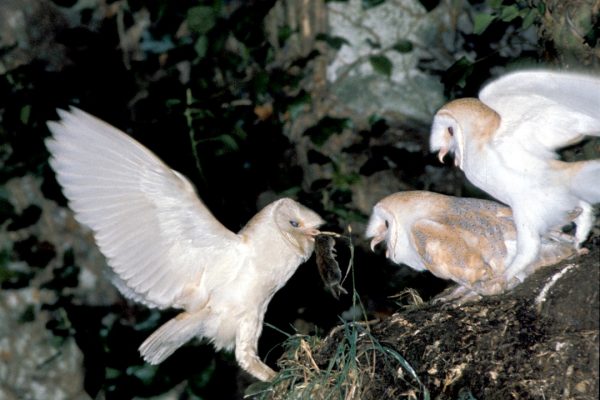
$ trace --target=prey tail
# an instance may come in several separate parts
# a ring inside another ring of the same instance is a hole
[[[576,196],[585,201],[592,204],[600,203],[600,160],[589,160],[570,163],[571,167],[570,172],[571,176],[570,183],[570,190],[577,195]]]
[[[200,312],[191,313],[183,312],[165,323],[143,342],[139,349],[140,354],[146,362],[155,365],[162,362],[180,347],[194,337],[202,334],[203,326],[204,313]]]

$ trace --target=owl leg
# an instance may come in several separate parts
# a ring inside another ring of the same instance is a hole
[[[536,261],[541,247],[541,239],[537,231],[531,228],[531,225],[517,222],[518,220],[515,215],[515,220],[518,228],[517,233],[517,253],[504,273],[508,287],[513,287],[516,285],[511,281],[515,278],[522,283],[528,275],[528,267]]]
[[[259,359],[257,351],[258,342],[262,329],[262,317],[254,316],[245,316],[241,321],[236,338],[235,355],[237,361],[242,368],[256,378],[263,381],[269,381],[273,379],[276,373]]]
[[[576,227],[576,247],[580,248],[582,244],[587,238],[591,230],[594,223],[594,211],[592,206],[589,203],[581,201],[579,207],[581,208],[581,212],[574,220]]]

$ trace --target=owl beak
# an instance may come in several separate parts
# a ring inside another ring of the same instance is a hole
[[[371,251],[375,251],[375,247],[385,239],[386,238],[382,235],[377,235],[372,239],[370,243],[370,247]]]
[[[302,229],[302,233],[308,236],[313,237],[319,234],[320,234],[320,230],[315,227],[306,227]]]
[[[439,152],[438,154],[438,158],[441,163],[444,164],[444,158],[448,152],[449,151],[447,147],[442,147]]]

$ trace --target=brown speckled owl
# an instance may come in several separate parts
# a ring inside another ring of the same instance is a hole
[[[482,295],[498,294],[515,285],[515,281],[507,282],[504,273],[516,252],[516,231],[511,209],[492,201],[447,196],[424,191],[407,191],[393,194],[384,198],[375,205],[368,224],[367,237],[372,238],[371,245],[372,250],[379,242],[386,242],[386,256],[396,264],[404,264],[418,271],[428,270],[439,278],[452,280],[460,285],[454,297],[473,292]],[[527,271],[528,275],[538,268],[555,263],[576,253],[570,240],[558,232],[543,238],[541,253]]]

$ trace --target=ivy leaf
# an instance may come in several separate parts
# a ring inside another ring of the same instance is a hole
[[[222,145],[220,149],[215,152],[217,155],[221,155],[226,154],[239,150],[239,146],[234,137],[228,134],[225,134],[215,137],[215,141],[220,141]]]
[[[350,46],[350,42],[346,39],[340,36],[333,36],[321,33],[316,36],[317,41],[318,40],[319,40],[323,41],[329,45],[331,47],[336,50],[339,50],[344,44]]]
[[[466,78],[472,74],[473,70],[473,63],[464,56],[458,60],[449,68],[446,71],[445,76],[443,80],[446,85],[457,86],[461,88],[464,88],[466,84]]]
[[[282,44],[286,42],[292,35],[295,32],[290,28],[289,24],[284,26],[280,27],[278,31],[278,42]]]
[[[371,48],[375,49],[379,49],[381,48],[381,44],[380,43],[376,41],[371,39],[372,38],[367,38],[365,41],[368,43]]]
[[[513,20],[518,17],[519,17],[519,11],[516,5],[509,5],[511,6],[502,7],[500,15],[500,19],[505,22],[509,22]]]
[[[400,53],[407,53],[413,50],[413,43],[409,40],[399,40],[392,48],[392,49]]]
[[[316,125],[307,129],[303,135],[308,136],[313,143],[319,147],[325,143],[330,136],[341,133],[345,129],[351,126],[350,120],[345,118],[337,118],[326,116],[319,121]]]
[[[370,63],[374,70],[379,73],[390,77],[393,69],[393,65],[391,61],[386,56],[380,55],[370,56],[369,59]]]
[[[26,105],[21,108],[20,117],[21,122],[25,125],[27,125],[29,121],[31,113],[31,107],[30,105]]]
[[[202,59],[206,56],[208,45],[208,41],[207,36],[203,35],[199,37],[194,45],[194,49],[198,57],[198,59]]]
[[[538,13],[541,15],[544,15],[546,11],[546,6],[544,2],[539,2],[537,6]]]
[[[522,24],[522,29],[526,29],[530,27],[534,22],[536,19],[538,14],[536,9],[529,9],[526,15],[524,16]]]
[[[495,16],[490,14],[482,13],[475,15],[474,22],[473,33],[477,35],[479,35],[483,33],[488,27],[495,18]]]
[[[296,120],[298,117],[300,115],[308,109],[311,102],[311,98],[308,93],[304,93],[294,98],[288,107],[287,111],[289,112],[289,116],[292,121]]]
[[[215,26],[216,22],[216,16],[215,12],[212,7],[204,6],[197,6],[189,9],[187,15],[187,22],[189,29],[193,32],[201,34],[205,34],[209,31]]]
[[[134,376],[140,380],[140,381],[146,385],[150,384],[156,375],[157,367],[147,364],[141,366],[137,365],[131,366],[126,369],[126,374],[130,376]]]

